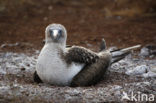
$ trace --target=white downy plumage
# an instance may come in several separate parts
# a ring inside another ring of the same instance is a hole
[[[38,74],[42,81],[50,84],[59,85],[70,85],[71,81],[76,74],[84,67],[84,64],[81,64],[72,62],[71,64],[67,64],[60,56],[61,55],[59,51],[62,50],[63,53],[68,52],[66,48],[65,49],[67,35],[65,29],[61,27],[57,24],[53,24],[52,27],[50,24],[46,29],[46,42],[43,48],[42,49],[37,61],[37,65],[36,70]],[[59,31],[59,29],[64,29],[64,34],[65,34],[61,41],[56,43],[53,41],[52,41],[51,37],[50,37],[48,32],[51,28],[52,29],[56,32],[54,32],[55,39],[58,34],[57,34]],[[55,28],[54,25],[57,27],[59,28]]]

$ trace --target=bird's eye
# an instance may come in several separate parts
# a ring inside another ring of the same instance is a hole
[[[58,33],[62,35],[62,30],[59,30]]]
[[[49,30],[49,33],[52,35],[53,34],[53,30]]]
[[[59,37],[61,37],[63,36],[62,30],[60,30],[58,31]]]

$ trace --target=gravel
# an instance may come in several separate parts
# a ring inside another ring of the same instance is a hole
[[[44,103],[55,102],[59,103],[68,102],[83,102],[87,103],[102,102],[120,102],[125,103],[131,101],[136,101],[131,99],[132,95],[132,93],[139,95],[144,94],[148,96],[152,95],[156,96],[156,79],[155,81],[156,75],[156,59],[146,59],[139,54],[139,56],[138,57],[138,53],[133,53],[133,55],[129,55],[124,59],[112,65],[108,70],[108,71],[104,77],[103,81],[94,86],[86,87],[77,87],[73,88],[69,87],[59,87],[46,84],[43,83],[39,84],[34,83],[32,77],[33,73],[35,69],[36,62],[39,51],[34,52],[36,53],[28,54],[21,53],[5,52],[7,53],[1,52],[0,55],[0,102],[4,103],[8,102],[15,103],[21,102],[26,103],[37,103],[46,102]],[[126,95],[128,95],[129,99],[130,100],[122,98]],[[138,102],[146,102],[145,100],[143,101],[139,101],[137,97]],[[149,97],[148,100],[149,102]]]

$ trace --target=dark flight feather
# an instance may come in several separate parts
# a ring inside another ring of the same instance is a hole
[[[111,55],[109,51],[105,51],[101,54],[103,55],[100,55],[98,60],[95,63],[87,65],[73,78],[71,85],[72,87],[81,86],[87,86],[94,85],[100,81],[101,81],[101,80],[108,68],[110,64],[111,60]]]
[[[97,61],[99,57],[96,53],[88,49],[82,47],[76,46],[72,46],[65,55],[65,60],[69,63],[70,62],[85,63],[86,65],[91,64]]]

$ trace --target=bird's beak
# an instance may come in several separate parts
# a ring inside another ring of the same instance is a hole
[[[58,34],[58,30],[53,30],[53,38],[56,39]]]
[[[50,33],[51,38],[56,42],[59,40],[59,30],[51,30]]]

